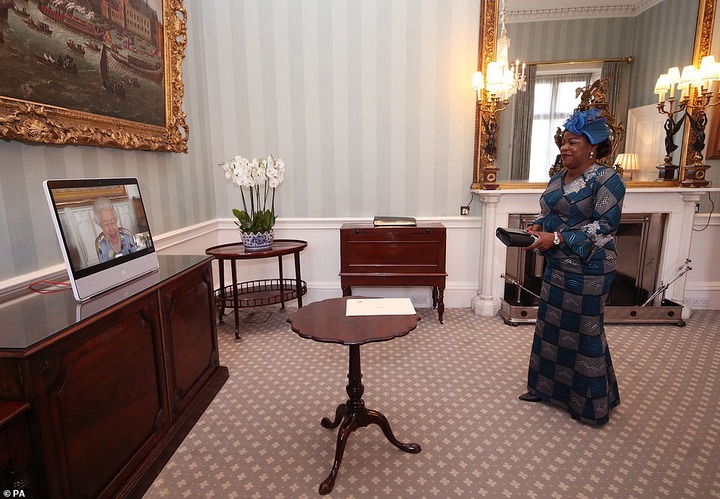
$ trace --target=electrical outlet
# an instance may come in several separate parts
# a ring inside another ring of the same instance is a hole
[[[708,308],[709,306],[709,298],[697,297],[691,297],[690,302],[691,306],[697,308]]]
[[[469,215],[470,209],[469,205],[465,205],[460,207],[460,215],[464,216]]]
[[[430,297],[425,295],[411,295],[411,301],[414,307],[419,308],[425,308],[430,306]]]

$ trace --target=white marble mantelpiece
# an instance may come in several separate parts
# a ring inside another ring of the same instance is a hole
[[[482,237],[480,251],[480,269],[478,294],[472,299],[472,308],[477,316],[493,316],[498,313],[505,283],[500,274],[505,273],[506,261],[506,248],[495,236],[495,229],[500,226],[508,226],[510,214],[532,214],[539,213],[539,199],[542,189],[501,189],[497,190],[473,190],[481,203]],[[720,188],[691,188],[643,187],[627,189],[623,207],[623,213],[666,213],[667,217],[663,240],[658,287],[665,276],[671,276],[685,261],[689,255],[695,208],[702,198],[709,192],[720,192]],[[665,294],[667,298],[680,303],[684,302],[686,275],[671,283]]]

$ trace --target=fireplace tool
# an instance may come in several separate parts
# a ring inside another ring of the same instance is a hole
[[[527,292],[540,300],[541,297],[537,294],[522,285],[517,279],[504,273],[499,276],[511,284],[515,285],[519,288]],[[520,302],[519,295],[517,301]]]
[[[680,265],[672,275],[668,278],[667,282],[660,281],[660,287],[642,304],[643,308],[653,301],[655,297],[662,293],[662,300],[666,299],[665,298],[665,292],[671,284],[681,277],[685,274],[692,269],[689,265],[692,261],[690,259],[686,259],[684,263]]]

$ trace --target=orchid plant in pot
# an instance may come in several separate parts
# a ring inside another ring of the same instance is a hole
[[[275,190],[284,181],[285,165],[283,160],[277,159],[271,155],[266,158],[255,158],[251,161],[241,156],[236,156],[229,161],[218,165],[223,169],[226,178],[239,188],[241,195],[243,210],[233,209],[233,213],[237,220],[235,222],[240,229],[245,249],[250,251],[268,249],[272,246],[273,238],[273,228],[276,220],[275,207]]]

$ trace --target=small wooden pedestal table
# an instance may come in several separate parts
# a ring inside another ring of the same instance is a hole
[[[219,309],[219,321],[223,320],[225,307],[232,307],[235,314],[235,338],[240,340],[239,331],[239,309],[248,307],[263,306],[279,303],[284,310],[284,301],[297,300],[298,308],[302,308],[302,297],[307,291],[307,284],[301,280],[300,259],[299,253],[307,247],[307,242],[302,240],[286,239],[275,239],[271,249],[259,251],[247,251],[242,243],[233,243],[210,247],[206,250],[206,254],[214,257],[219,263],[219,274],[220,288],[216,293],[216,302]],[[278,263],[279,279],[267,279],[238,283],[237,276],[236,261],[241,260],[260,259],[277,257]],[[295,273],[295,279],[285,279],[283,275],[283,267],[282,256],[290,254],[294,255]],[[232,285],[225,287],[224,278],[224,260],[229,260],[231,264]]]
[[[349,346],[349,372],[347,376],[349,381],[346,389],[349,399],[336,408],[334,420],[325,417],[320,421],[323,427],[331,429],[339,426],[334,462],[329,475],[320,485],[319,493],[324,495],[331,492],[340,466],[347,441],[352,431],[373,424],[377,424],[391,443],[403,451],[414,454],[421,451],[420,445],[413,443],[402,443],[396,439],[385,416],[378,411],[365,408],[362,397],[364,390],[361,380],[360,345],[371,342],[387,341],[407,334],[415,328],[420,318],[417,314],[405,315],[345,316],[347,300],[361,297],[344,297],[324,300],[310,304],[292,314],[288,319],[292,330],[300,336],[320,342],[337,343]]]

